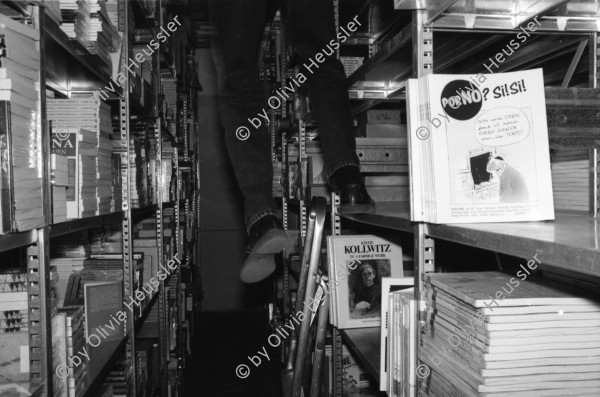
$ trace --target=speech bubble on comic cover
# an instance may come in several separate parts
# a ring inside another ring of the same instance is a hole
[[[475,138],[481,145],[494,147],[499,146],[511,145],[522,141],[526,139],[530,132],[530,124],[528,118],[522,110],[517,108],[504,107],[488,111],[478,116],[475,122]]]

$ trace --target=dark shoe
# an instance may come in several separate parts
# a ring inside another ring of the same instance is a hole
[[[241,280],[246,283],[253,283],[258,282],[266,278],[275,271],[276,267],[274,255],[280,252],[287,247],[288,238],[279,219],[271,214],[262,218],[251,227],[249,236],[248,255],[243,264],[240,275]]]
[[[280,252],[285,248],[287,241],[287,236],[279,219],[273,215],[269,215],[262,218],[250,227],[249,238],[248,253],[253,254],[276,254]]]
[[[346,214],[372,212],[375,212],[375,203],[369,195],[365,187],[359,168],[355,166],[346,166],[338,169],[328,180],[332,188],[340,197],[340,202],[339,211]]]
[[[374,212],[376,207],[374,200],[369,195],[364,185],[362,184],[348,184],[339,188],[340,202],[339,211],[344,214],[365,213]]]

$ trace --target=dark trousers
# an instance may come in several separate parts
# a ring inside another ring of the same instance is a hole
[[[259,80],[258,61],[259,44],[264,28],[274,14],[277,4],[268,0],[214,0],[210,3],[210,17],[216,32],[212,39],[213,53],[219,79],[219,113],[225,132],[225,141],[233,168],[245,201],[245,220],[248,229],[265,215],[278,213],[272,195],[272,166],[270,154],[270,137],[265,120],[257,115],[278,106],[275,100],[268,101]],[[318,126],[325,161],[324,176],[328,178],[338,169],[344,166],[359,166],[359,161],[357,157],[345,75],[343,67],[332,50],[330,43],[336,36],[334,21],[333,4],[331,0],[283,0],[282,12],[285,19],[289,42],[298,61],[299,71],[306,79],[299,89],[306,89]],[[249,122],[252,117],[262,121],[262,127],[257,129]],[[320,52],[326,58],[321,64],[314,59]]]

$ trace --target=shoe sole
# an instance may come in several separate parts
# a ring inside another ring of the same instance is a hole
[[[240,278],[243,283],[255,283],[263,280],[270,276],[275,271],[276,267],[274,256],[274,254],[267,255],[250,253],[244,262],[240,274]]]
[[[288,239],[287,235],[285,231],[280,229],[271,229],[264,234],[256,243],[250,254],[262,254],[260,255],[276,254],[282,251],[283,249],[288,247]]]

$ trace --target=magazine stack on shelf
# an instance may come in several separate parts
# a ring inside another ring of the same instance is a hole
[[[352,235],[350,236],[327,236],[328,271],[330,282],[331,303],[330,310],[332,314],[330,320],[334,326],[339,328],[378,327],[381,323],[382,277],[399,277],[403,275],[402,247],[382,238],[371,235]]]
[[[551,164],[554,205],[557,210],[574,211],[588,213],[590,209],[590,189],[592,185],[590,182],[590,161],[588,148],[581,150],[567,150],[555,151],[551,154],[552,164]]]
[[[133,239],[134,252],[143,254],[143,265],[142,284],[144,284],[157,275],[158,269],[158,257],[156,223],[155,219],[148,219],[138,223],[134,231],[134,241]]]
[[[91,39],[87,33],[89,27],[90,13],[89,2],[72,0],[61,0],[60,4],[62,20],[61,28],[67,35],[70,39],[77,39],[85,48]]]
[[[110,76],[112,73],[112,64],[110,52],[115,52],[118,47],[120,39],[117,31],[113,25],[106,9],[105,0],[90,1],[90,17],[87,35],[90,39],[87,45],[87,49],[93,54],[97,55],[103,67]]]
[[[438,223],[497,222],[547,220],[554,220],[554,214],[543,74],[541,68],[527,71],[484,75],[428,75],[418,79],[410,79],[407,87],[410,160],[411,206],[411,220]]]
[[[122,211],[122,176],[121,172],[122,162],[122,158],[121,154],[123,150],[122,145],[118,120],[112,120],[112,134],[110,134],[112,150],[111,155],[111,178],[112,182],[111,189],[112,194],[111,207],[111,212]]]
[[[3,47],[0,51],[0,144],[4,158],[12,160],[12,169],[3,166],[0,174],[3,194],[0,198],[2,221],[0,225],[0,233],[5,233],[13,229],[22,230],[29,230],[43,225],[41,185],[41,155],[39,151],[40,105],[39,81],[40,67],[39,32],[15,21],[8,17],[0,14],[0,33],[3,38]],[[9,193],[13,181],[19,181],[14,190],[13,203]]]
[[[67,219],[67,202],[68,172],[68,156],[58,152],[54,145],[52,145],[51,152],[51,172],[52,194],[52,219],[54,224],[66,221]]]
[[[555,287],[547,281],[543,283],[527,280],[530,271],[523,266],[515,277],[497,272],[430,274],[425,275],[425,287],[428,291],[427,313],[428,319],[419,358],[428,369],[421,372],[421,389],[430,395],[498,397],[503,396],[587,396],[600,395],[600,302],[597,296],[584,296],[581,290],[573,291],[565,287]],[[532,259],[527,265],[531,270],[538,266]]]
[[[162,151],[161,162],[162,160],[161,175],[162,180],[159,185],[161,188],[161,192],[162,202],[168,202],[172,201],[173,196],[171,188],[173,175],[173,150],[169,142],[162,142]]]
[[[131,138],[130,143],[130,150],[129,157],[131,174],[130,175],[130,188],[131,204],[132,208],[139,208],[143,206],[145,198],[143,186],[145,181],[144,170],[144,163],[142,145],[140,138],[136,136]]]
[[[167,115],[168,118],[175,119],[175,110],[177,106],[177,78],[163,76],[161,79],[163,91],[164,98],[163,103],[163,114]],[[172,131],[174,137],[175,135],[175,131]]]
[[[75,147],[69,149],[76,153],[75,168],[76,172],[75,183],[76,189],[67,189],[68,213],[68,218],[82,218],[107,213],[113,198],[108,196],[113,190],[109,187],[113,180],[112,159],[109,155],[110,147],[108,139],[112,131],[110,107],[99,98],[91,98],[55,99],[47,99],[47,112],[48,118],[52,123],[53,138],[57,138],[65,142],[69,139],[70,134],[76,134],[77,138]],[[53,146],[57,143],[53,140]]]
[[[83,307],[79,306],[71,306],[59,310],[57,314],[52,318],[53,358],[55,368],[65,369],[65,376],[54,376],[54,396],[65,397],[78,397],[82,395],[85,390],[86,386],[88,363],[86,354],[79,354],[87,351],[87,343],[85,338],[84,323],[84,314]],[[77,361],[78,365],[74,365],[76,361],[68,359],[75,356],[80,357]]]
[[[133,372],[133,367],[127,359],[122,359],[115,363],[107,375],[102,386],[107,386],[112,387],[112,397],[126,397],[131,395],[131,390],[133,386],[131,379]]]
[[[27,283],[27,275],[24,270],[18,267],[12,267],[4,266],[0,271],[0,331],[3,335],[0,339],[0,378],[13,382],[29,381],[28,358],[25,354],[24,347],[29,348],[29,337]]]

